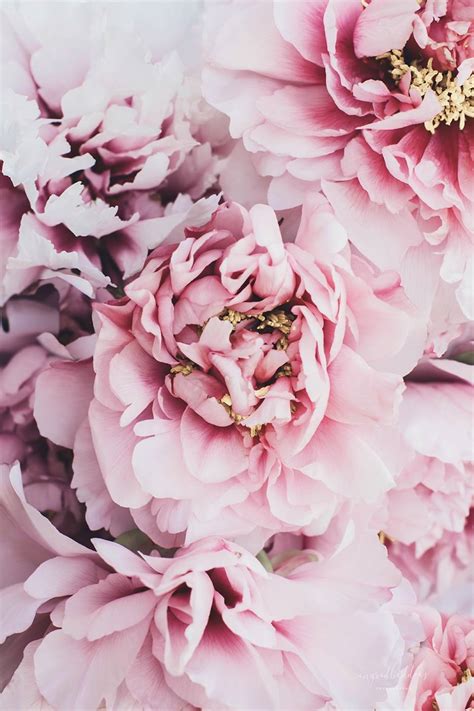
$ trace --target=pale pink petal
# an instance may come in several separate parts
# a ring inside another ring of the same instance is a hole
[[[37,685],[45,699],[54,707],[63,707],[78,711],[98,707],[103,699],[114,693],[125,677],[141,647],[148,631],[148,619],[143,622],[122,632],[113,633],[92,643],[86,640],[76,640],[57,630],[48,634],[34,654],[34,668]],[[63,662],[67,658],[70,673],[64,675]]]
[[[92,363],[88,361],[74,363],[64,362],[53,364],[41,374],[36,383],[34,415],[42,435],[62,446],[72,448],[76,434],[87,413],[93,394],[93,378]],[[70,405],[66,410],[62,405],[66,393]]]
[[[403,48],[411,34],[416,11],[420,8],[416,0],[372,0],[360,15],[354,30],[354,48],[357,57],[374,57],[396,48]]]

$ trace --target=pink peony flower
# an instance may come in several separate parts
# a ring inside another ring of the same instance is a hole
[[[61,338],[65,335],[64,327],[73,327],[76,338],[81,333],[71,311],[66,318],[54,305],[38,299],[11,299],[4,309],[3,324],[6,330],[0,330],[0,464],[12,464],[17,460],[21,463],[23,483],[27,500],[38,510],[47,514],[58,529],[74,537],[80,534],[84,518],[82,508],[70,485],[72,477],[71,453],[43,438],[37,428],[33,413],[36,380],[40,372],[57,357],[55,350],[59,347],[60,357],[71,357],[67,349],[56,341],[54,334],[61,331]],[[80,349],[82,338],[75,340],[74,349]],[[68,299],[68,307],[72,305]]]
[[[148,251],[162,241],[162,232],[170,227],[166,204],[174,201],[181,191],[196,199],[205,193],[215,183],[216,157],[209,141],[214,141],[217,153],[224,134],[215,123],[215,114],[201,98],[197,73],[200,57],[196,31],[198,4],[190,4],[187,13],[178,12],[174,3],[143,6],[139,13],[125,6],[117,13],[115,6],[74,4],[65,6],[46,1],[38,13],[27,3],[3,8],[3,55],[2,128],[0,139],[3,178],[1,185],[6,201],[1,210],[5,228],[0,266],[0,301],[4,301],[36,280],[58,275],[92,296],[97,288],[137,272],[142,266]]]
[[[0,635],[2,651],[0,708],[5,711],[12,708],[51,708],[45,697],[54,697],[53,708],[97,709],[103,699],[109,708],[124,708],[120,704],[131,703],[136,708],[137,698],[130,695],[125,688],[119,689],[123,669],[129,670],[134,661],[136,682],[138,697],[148,696],[160,708],[187,709],[163,683],[163,674],[157,661],[150,667],[146,649],[142,649],[139,659],[135,661],[133,650],[139,651],[143,641],[141,620],[143,595],[131,596],[141,560],[136,558],[137,569],[131,579],[115,574],[97,553],[71,540],[57,531],[50,522],[26,502],[22,487],[20,468],[16,466],[9,472],[7,467],[0,465],[0,508],[5,525],[2,546],[2,576],[0,586]],[[91,642],[80,640],[74,631],[66,644],[58,657],[48,659],[50,665],[59,665],[55,678],[60,682],[58,687],[41,677],[42,662],[38,666],[38,676],[34,664],[39,646],[53,642],[64,627],[65,605],[72,604],[76,592],[94,593],[100,580],[105,582],[99,589],[106,592],[105,598],[98,598],[98,635],[90,628]],[[118,599],[118,607],[127,608],[127,602],[137,603],[138,612],[117,624],[106,616],[111,613],[115,618],[117,605],[107,608],[107,589],[111,586]],[[75,666],[87,646],[96,657],[93,664],[85,668]],[[127,556],[128,550],[116,544],[119,555]],[[73,662],[65,673],[64,654]],[[99,627],[104,628],[111,625],[103,635]],[[151,688],[142,685],[147,678]],[[155,595],[149,589],[148,598]],[[150,569],[150,581],[154,572]],[[60,684],[67,679],[66,686]]]
[[[473,538],[469,519],[474,500],[472,449],[472,367],[453,360],[424,359],[408,378],[400,409],[399,424],[400,433],[399,446],[406,458],[406,463],[396,481],[396,487],[387,493],[384,514],[383,507],[374,516],[387,537],[390,557],[415,587],[421,600],[441,596],[439,604],[450,606],[449,596],[445,603],[444,598],[451,589],[453,601],[460,595],[459,603],[463,608],[466,593],[471,589],[472,577],[471,567]]]
[[[397,575],[393,578],[375,538],[364,536],[347,542],[329,559],[316,561],[314,556],[301,557],[291,570],[280,567],[277,575],[264,572],[242,548],[214,539],[194,544],[170,560],[158,561],[163,577],[156,592],[163,595],[155,614],[155,623],[162,633],[162,642],[156,644],[156,650],[168,672],[168,682],[183,698],[208,706],[209,702],[220,703],[226,708],[329,708],[344,708],[351,704],[365,708],[373,704],[376,698],[385,696],[384,683],[378,684],[368,681],[393,664],[398,668],[406,646],[394,621],[387,585],[396,585]],[[418,634],[417,622],[405,611],[407,637]],[[229,668],[239,667],[239,684],[230,684]],[[199,697],[199,687],[204,687],[205,696]],[[358,625],[365,635],[357,632]]]
[[[418,641],[418,619],[409,611],[413,601],[400,584],[401,578],[375,537],[365,536],[348,539],[333,558],[302,563],[285,576],[268,572],[247,550],[219,538],[208,538],[178,551],[172,559],[151,555],[138,556],[117,543],[96,539],[94,543],[99,555],[80,546],[72,547],[49,523],[22,501],[18,473],[12,473],[13,490],[2,480],[2,504],[7,515],[16,517],[19,525],[10,528],[17,566],[16,583],[1,594],[15,600],[15,608],[9,609],[12,631],[23,629],[33,640],[26,648],[21,663],[10,658],[13,676],[2,695],[2,708],[32,707],[35,702],[68,709],[141,707],[162,709],[215,708],[345,708],[350,704],[366,709],[386,697],[386,687],[394,683],[385,670],[399,670],[404,663],[406,646]],[[53,624],[43,623],[43,630],[27,628],[37,610]],[[240,674],[235,684],[235,668]]]
[[[385,450],[386,437],[400,398],[402,383],[398,373],[408,371],[418,359],[423,336],[394,275],[373,273],[359,258],[352,258],[335,223],[326,205],[318,199],[306,206],[295,244],[283,244],[274,212],[263,204],[246,211],[235,204],[222,204],[206,226],[189,230],[178,246],[163,246],[154,252],[140,276],[126,287],[126,299],[96,306],[98,333],[93,365],[56,364],[38,380],[35,413],[42,434],[58,444],[74,448],[74,485],[87,505],[91,528],[108,527],[115,505],[129,508],[138,526],[162,545],[174,545],[177,539],[161,538],[159,531],[174,535],[186,532],[187,543],[214,532],[247,541],[257,551],[272,532],[302,530],[309,534],[322,533],[341,505],[348,499],[374,501],[390,486],[399,453]],[[67,413],[63,410],[60,392],[70,391]],[[95,392],[89,409],[87,392]]]
[[[461,532],[444,531],[442,538],[421,555],[417,555],[416,544],[407,545],[394,541],[387,541],[390,559],[413,585],[420,601],[425,601],[448,614],[459,613],[474,616],[473,602],[474,598],[474,574],[472,563],[474,556],[474,507],[471,507]]]
[[[383,703],[376,708],[382,710],[408,708],[418,711],[458,711],[474,708],[474,620],[456,615],[450,617],[441,615],[431,607],[424,610],[423,617],[427,638],[415,655],[412,663],[405,671],[397,688],[389,691],[389,704]]]
[[[474,424],[472,406],[472,391],[473,377],[470,366],[450,360],[432,360],[421,366],[407,380],[399,416],[399,427],[402,438],[400,444],[406,451],[407,463],[397,480],[397,486],[387,494],[387,519],[383,525],[383,530],[398,543],[408,545],[415,544],[416,555],[420,557],[440,540],[446,532],[461,533],[474,501],[474,469],[472,459],[472,432]]]
[[[210,102],[230,117],[230,133],[240,141],[222,183],[231,191],[241,189],[235,176],[249,173],[248,159],[261,177],[271,205],[280,210],[301,203],[304,195],[322,187],[342,223],[351,230],[352,243],[382,269],[397,268],[420,300],[430,302],[446,283],[467,317],[472,317],[472,287],[473,193],[470,187],[470,170],[474,148],[472,127],[474,80],[473,12],[470,0],[313,0],[280,0],[276,2],[230,3],[223,9],[212,4],[207,35],[208,54],[203,91]]]
[[[32,640],[42,636],[49,625],[48,613],[52,613],[61,603],[61,599],[79,589],[89,581],[96,582],[101,571],[92,561],[97,557],[95,553],[63,535],[38,511],[25,500],[20,469],[17,464],[11,468],[0,464],[0,506],[2,522],[0,605],[0,640],[2,644],[2,688],[10,678],[21,660],[24,648]],[[31,579],[41,584],[35,590],[28,588]],[[45,586],[40,591],[43,574]]]

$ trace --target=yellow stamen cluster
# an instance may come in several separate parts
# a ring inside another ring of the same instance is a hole
[[[240,424],[245,418],[245,416],[239,414],[233,411],[232,406],[232,402],[231,398],[229,394],[225,394],[225,395],[221,397],[218,401],[224,408],[229,416],[236,424]]]
[[[190,361],[187,361],[174,366],[170,369],[170,373],[174,375],[179,373],[185,376],[189,375],[193,370],[195,368],[195,364]]]
[[[282,366],[276,371],[275,376],[276,378],[285,377],[291,377],[293,374],[292,367],[290,363],[287,363]]]
[[[279,330],[283,335],[281,339],[277,342],[277,349],[285,349],[288,345],[288,336],[290,332],[294,318],[292,314],[288,314],[285,310],[280,309],[259,314],[247,314],[230,309],[226,309],[218,316],[222,320],[229,321],[234,328],[240,323],[245,320],[253,320],[258,321],[257,330],[262,331],[266,328],[270,328],[275,330]]]
[[[433,67],[433,58],[429,59],[425,67],[417,59],[410,64],[406,63],[402,50],[395,49],[379,56],[375,59],[388,61],[391,67],[389,71],[394,81],[398,83],[409,71],[411,75],[410,87],[415,87],[423,97],[429,89],[433,90],[443,108],[435,117],[424,124],[426,129],[432,134],[441,123],[449,125],[454,122],[459,122],[459,129],[462,130],[465,126],[467,118],[474,118],[474,73],[460,87],[451,71],[439,71]]]
[[[294,317],[282,309],[258,314],[247,314],[230,309],[226,309],[218,316],[222,320],[229,321],[234,328],[240,323],[245,320],[254,320],[258,321],[257,330],[262,331],[266,328],[279,330],[282,334],[274,346],[278,350],[287,350],[289,343],[288,335],[289,335]]]
[[[378,534],[379,541],[384,545],[387,543],[393,542],[394,539],[389,536],[382,529]]]
[[[275,310],[259,315],[256,317],[260,322],[256,330],[262,330],[268,327],[279,331],[283,334],[287,336],[290,332],[292,324],[293,318],[283,310]]]
[[[251,318],[246,314],[230,309],[226,309],[220,314],[219,319],[230,322],[234,328],[242,321]]]
[[[231,398],[229,394],[225,394],[225,395],[217,401],[222,404],[230,418],[237,424],[242,424],[247,417],[234,412],[232,408],[232,402]],[[248,428],[250,433],[251,437],[257,437],[260,433],[264,426],[260,424],[259,425],[255,425]],[[260,391],[254,391],[258,398],[263,396],[256,394]],[[264,388],[259,389],[264,391]]]

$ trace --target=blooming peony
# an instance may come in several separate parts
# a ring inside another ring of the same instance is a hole
[[[88,580],[92,582],[98,580],[97,567],[92,563],[95,553],[63,535],[25,499],[20,468],[17,464],[11,468],[0,464],[0,506],[2,522],[0,605],[1,677],[3,687],[20,663],[25,646],[32,640],[42,636],[49,624],[47,613],[51,613],[61,602],[60,598],[70,594],[85,584]],[[48,591],[28,591],[28,579],[33,575],[37,581],[44,574],[46,578]],[[62,571],[60,575],[58,565],[60,561]]]
[[[472,429],[474,424],[472,408],[472,381],[471,366],[453,361],[430,361],[407,379],[399,416],[399,425],[402,435],[401,447],[405,449],[408,462],[397,480],[397,486],[387,494],[388,516],[384,529],[392,539],[407,545],[415,544],[416,554],[420,556],[441,539],[445,531],[462,532],[471,506],[474,502],[474,488],[472,454]]]
[[[71,2],[14,0],[0,9],[0,711],[474,711],[474,603],[473,310],[474,13],[471,0],[137,0],[133,2]]]
[[[400,444],[407,462],[397,478],[396,487],[387,493],[385,514],[378,513],[375,517],[388,538],[390,557],[415,586],[421,599],[447,593],[451,587],[455,599],[455,590],[464,588],[470,590],[473,536],[469,517],[474,501],[472,446],[473,415],[472,406],[472,367],[453,360],[424,360],[407,379],[399,416]]]
[[[404,665],[406,647],[419,639],[418,619],[409,610],[412,601],[409,592],[400,587],[401,578],[375,537],[364,535],[347,540],[336,554],[326,560],[305,560],[284,575],[268,572],[247,550],[219,538],[208,538],[178,551],[173,558],[162,558],[155,554],[138,556],[117,543],[95,539],[96,554],[68,541],[23,501],[17,472],[2,473],[1,501],[4,514],[17,520],[4,549],[21,553],[20,545],[30,545],[29,566],[18,565],[15,583],[2,591],[3,598],[15,605],[15,628],[3,624],[5,634],[23,631],[23,641],[28,641],[21,663],[11,652],[8,659],[14,675],[1,696],[2,708],[32,707],[33,703],[45,702],[55,708],[79,709],[136,707],[180,709],[191,707],[218,708],[323,708],[370,707],[383,698],[394,679],[382,672]],[[64,674],[64,659],[68,659],[68,673]],[[235,669],[239,669],[239,684],[235,683]],[[33,622],[36,610],[42,620]]]
[[[377,710],[415,709],[421,711],[459,711],[474,708],[474,620],[455,615],[449,617],[439,614],[436,610],[427,608],[422,615],[427,637],[408,668],[404,671],[399,686],[389,692],[389,703],[377,705]]]
[[[468,317],[472,317],[472,288],[473,192],[469,182],[474,148],[472,127],[474,86],[473,10],[469,0],[314,0],[283,0],[263,2],[227,4],[225,14],[212,5],[207,35],[208,63],[204,76],[204,92],[210,102],[230,117],[230,133],[241,141],[268,190],[268,202],[278,209],[300,204],[304,195],[322,187],[344,225],[352,227],[351,238],[356,246],[381,268],[397,268],[410,283],[413,269],[423,283],[412,282],[412,288],[431,302],[440,286],[439,277],[456,291],[457,302]],[[222,183],[231,191],[240,190],[239,175],[250,172],[239,144]]]
[[[57,332],[60,327],[60,312],[45,301],[26,299],[9,300],[4,312],[4,321],[9,331],[0,331],[0,464],[12,464],[17,460],[21,461],[23,481],[27,500],[39,510],[48,514],[59,529],[74,535],[78,533],[83,522],[81,506],[70,486],[72,473],[70,452],[58,447],[40,436],[33,415],[34,397],[36,380],[39,374],[55,356],[53,351],[40,344],[41,336],[47,341],[54,338],[52,331]],[[68,316],[68,322],[72,322],[72,316]]]
[[[96,306],[98,333],[93,365],[59,363],[44,373],[38,382],[35,411],[41,433],[56,443],[74,448],[74,485],[87,505],[91,528],[108,527],[113,504],[129,508],[138,526],[154,539],[171,546],[170,538],[160,540],[159,531],[174,535],[185,531],[188,542],[217,531],[226,537],[249,536],[247,543],[257,550],[273,531],[302,529],[309,534],[321,533],[346,499],[375,501],[390,485],[398,457],[385,435],[398,406],[402,385],[399,373],[408,371],[419,356],[423,335],[394,274],[377,274],[350,253],[326,205],[317,199],[306,206],[295,244],[283,244],[274,211],[260,204],[248,212],[234,203],[221,205],[207,225],[189,230],[178,245],[157,248],[139,277],[127,285],[125,299]],[[76,383],[65,413],[59,394]],[[87,391],[95,394],[87,410]]]
[[[178,13],[175,3],[143,4],[138,14],[136,5],[118,8],[114,5],[46,2],[34,8],[30,3],[7,4],[3,10],[2,130],[0,134],[0,156],[2,160],[2,256],[0,262],[0,302],[21,291],[35,281],[57,275],[92,296],[96,289],[140,270],[149,249],[159,243],[176,209],[163,207],[184,191],[193,198],[201,197],[214,183],[217,155],[212,153],[209,139],[218,144],[222,139],[218,129],[213,127],[213,114],[201,98],[196,70],[200,60],[196,29],[198,3],[188,3],[188,12]],[[148,22],[156,29],[152,34]]]
[[[416,591],[420,601],[425,601],[446,614],[461,614],[474,617],[474,573],[472,563],[474,556],[474,507],[471,508],[461,532],[445,531],[441,539],[421,555],[417,555],[415,544],[407,545],[394,541],[387,541],[390,559],[412,584]]]
[[[140,613],[131,620],[126,620],[124,626],[107,630],[105,642],[89,643],[90,649],[103,663],[91,668],[87,678],[85,668],[77,669],[75,657],[72,667],[78,675],[78,686],[72,686],[69,677],[65,687],[55,687],[54,680],[64,680],[64,653],[72,660],[72,649],[65,648],[58,656],[49,658],[49,664],[58,666],[58,674],[42,683],[40,664],[37,672],[33,668],[33,653],[38,647],[42,638],[49,645],[55,638],[55,628],[62,627],[66,603],[77,591],[94,589],[99,581],[106,579],[106,587],[122,576],[110,574],[111,569],[95,552],[71,540],[57,531],[55,527],[25,500],[19,467],[8,468],[0,466],[0,508],[5,526],[2,547],[2,574],[0,586],[1,611],[0,628],[2,669],[0,708],[6,711],[12,708],[50,708],[44,697],[54,697],[53,708],[90,709],[98,707],[101,699],[108,699],[110,689],[114,699],[121,680],[116,681],[124,665],[127,671],[134,660],[132,652],[133,639],[138,641],[137,652],[143,641]],[[164,688],[161,696],[157,693],[160,681],[159,665],[155,664],[151,687],[158,708],[172,708],[168,701],[175,696]],[[122,577],[115,591],[127,595],[134,588],[131,580]],[[69,640],[69,647],[86,647],[88,642],[76,641],[77,636],[74,632]],[[128,602],[141,602],[143,597],[128,598]],[[119,695],[122,701],[129,701],[125,694]],[[117,545],[117,549],[126,554],[126,549]],[[53,690],[49,691],[49,681],[53,681]],[[121,666],[118,670],[115,665],[121,660]],[[180,703],[176,709],[187,708]],[[140,663],[144,661],[145,654],[141,656]],[[94,637],[100,640],[102,634]],[[111,612],[115,616],[113,605]]]

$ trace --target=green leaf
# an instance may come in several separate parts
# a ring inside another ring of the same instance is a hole
[[[155,543],[139,529],[132,529],[132,530],[125,532],[116,538],[115,542],[134,552],[140,552],[146,554],[156,551],[164,558],[172,558],[178,549],[179,548],[165,548]]]
[[[273,567],[271,562],[266,552],[262,549],[256,556],[257,559],[267,571],[272,572],[273,572]]]
[[[453,359],[459,362],[464,363],[470,365],[474,365],[474,351],[468,351],[455,355]]]
[[[115,539],[115,542],[125,547],[130,550],[135,552],[139,551],[146,554],[150,553],[155,547],[155,545],[151,539],[138,529],[133,529],[123,533]]]

